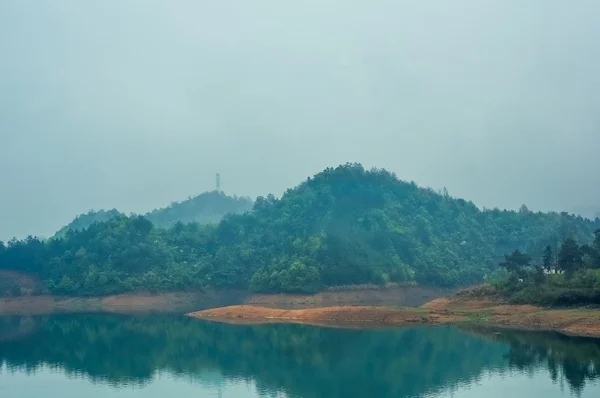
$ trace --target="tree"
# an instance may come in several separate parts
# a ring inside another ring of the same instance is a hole
[[[549,273],[554,267],[554,253],[553,248],[549,245],[544,248],[542,262],[543,260],[543,268],[547,270]]]
[[[544,268],[539,266],[535,268],[535,271],[533,275],[533,279],[536,286],[540,286],[544,283],[546,279],[546,275],[544,273]]]
[[[600,229],[596,229],[594,232],[594,240],[592,245],[593,253],[592,251],[593,263],[594,267],[599,268],[600,268]]]
[[[0,268],[3,268],[4,256],[7,250],[5,245],[3,241],[0,241]]]
[[[519,209],[519,213],[524,214],[529,214],[530,212],[530,211],[526,205],[524,203]]]
[[[578,244],[574,239],[569,237],[562,244],[558,253],[558,266],[568,277],[572,276],[574,272],[581,268],[583,265],[583,261],[582,254],[580,248]]]
[[[499,264],[510,272],[514,272],[520,276],[522,276],[525,268],[530,266],[532,260],[530,256],[517,249],[510,254],[505,254],[505,260]]]
[[[593,247],[588,244],[584,244],[580,246],[580,252],[582,256],[583,266],[586,268],[592,268],[594,267],[595,257],[595,251]]]
[[[131,226],[138,236],[146,237],[149,233],[152,230],[153,226],[152,222],[142,216],[138,216],[133,218],[131,222]]]

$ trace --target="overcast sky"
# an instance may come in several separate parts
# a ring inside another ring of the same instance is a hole
[[[0,239],[29,234],[48,236],[79,213],[92,209],[115,208],[127,212],[144,212],[214,188],[214,174],[220,171],[225,192],[253,196],[282,192],[322,169],[350,161],[390,169],[401,178],[436,188],[447,187],[450,193],[488,207],[515,208],[525,202],[532,209],[572,210],[580,206],[600,206],[600,0],[522,0],[386,1],[363,0],[240,1],[162,0],[0,0],[0,168],[3,178],[0,191]]]

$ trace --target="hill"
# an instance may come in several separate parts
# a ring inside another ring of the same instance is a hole
[[[221,192],[215,191],[203,193],[180,202],[174,202],[164,208],[159,208],[143,215],[157,226],[167,228],[172,226],[179,222],[185,223],[196,222],[204,224],[211,223],[218,223],[225,214],[232,213],[242,213],[248,211],[252,208],[253,203],[251,199],[246,197],[228,196]],[[112,210],[107,211],[103,210],[97,211],[92,210],[87,213],[79,215],[70,223],[59,230],[54,237],[64,237],[68,230],[76,231],[86,229],[95,222],[104,222],[116,217],[126,215],[113,208]]]
[[[222,192],[216,191],[206,192],[181,202],[175,202],[164,208],[154,210],[146,214],[145,217],[157,226],[168,228],[174,226],[177,222],[188,223],[195,222],[203,224],[212,223],[217,223],[222,219],[224,215],[231,213],[243,213],[252,209],[253,202],[250,198],[226,195]]]
[[[104,210],[95,211],[91,210],[87,213],[81,214],[75,217],[75,219],[67,225],[63,227],[55,233],[54,237],[64,237],[69,230],[76,231],[86,229],[92,224],[96,222],[103,222],[107,221],[112,218],[120,216],[124,216],[124,214],[115,209],[106,211]]]
[[[330,168],[289,190],[278,200],[271,196],[257,199],[253,214],[227,218],[217,227],[216,236],[222,239],[221,254],[219,273],[229,269],[235,270],[225,278],[243,275],[251,280],[251,287],[261,291],[304,291],[309,286],[334,286],[369,282],[378,283],[415,281],[419,283],[452,286],[481,282],[484,276],[494,270],[504,254],[517,248],[537,256],[546,245],[557,246],[566,236],[574,236],[583,241],[591,241],[594,230],[600,227],[600,220],[592,221],[563,213],[533,213],[524,206],[518,211],[480,210],[471,202],[419,187],[414,183],[399,180],[394,174],[384,170],[365,170],[360,164],[348,164],[334,169]]]
[[[248,288],[262,292],[315,292],[325,287],[369,283],[384,284],[390,282],[453,286],[477,283],[496,269],[504,254],[518,248],[537,257],[548,244],[555,247],[570,235],[583,242],[592,240],[594,230],[600,228],[600,220],[592,221],[564,213],[533,213],[524,206],[518,211],[481,210],[470,202],[399,180],[393,173],[381,169],[366,170],[359,164],[348,164],[333,168],[329,168],[289,190],[279,200],[272,195],[257,198],[251,213],[225,215],[219,224],[178,223],[169,229],[159,228],[142,216],[119,216],[76,232],[64,238],[42,242],[32,237],[0,247],[0,268],[37,273],[55,293],[102,294],[146,289],[166,290],[211,287]]]

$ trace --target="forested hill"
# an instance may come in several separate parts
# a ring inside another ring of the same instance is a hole
[[[112,218],[120,216],[124,216],[124,214],[115,209],[106,211],[104,210],[95,211],[91,210],[87,213],[81,214],[75,217],[76,218],[67,225],[63,227],[55,233],[54,238],[60,238],[65,237],[67,231],[71,230],[76,231],[85,229],[95,222],[103,222],[107,221]]]
[[[0,245],[0,268],[30,272],[39,275],[53,292],[101,294],[144,289],[169,290],[209,286],[246,288],[266,292],[312,292],[324,287],[365,283],[408,282],[452,286],[481,282],[486,274],[495,269],[503,255],[517,248],[536,256],[548,245],[555,247],[567,237],[573,237],[582,243],[591,241],[595,229],[600,228],[600,220],[591,221],[563,213],[533,213],[523,206],[520,211],[480,210],[473,203],[399,180],[395,175],[384,170],[365,170],[360,164],[347,164],[336,168],[329,168],[289,190],[279,200],[272,196],[258,198],[251,212],[227,215],[219,224],[177,223],[170,229],[155,227],[147,218],[120,216],[69,234],[64,238],[42,242],[34,238],[9,242],[8,246]]]
[[[592,221],[562,213],[532,213],[524,205],[520,211],[480,210],[473,203],[399,180],[394,174],[383,170],[366,171],[361,165],[349,164],[334,169],[330,168],[285,193],[280,200],[270,197],[258,199],[251,215],[228,218],[220,224],[216,233],[221,240],[219,264],[230,264],[236,271],[229,276],[246,273],[256,290],[299,290],[312,283],[328,285],[344,285],[368,282],[376,283],[414,281],[421,283],[453,286],[481,281],[486,274],[497,267],[498,260],[517,247],[534,255],[541,254],[546,245],[556,246],[567,236],[579,237],[580,241],[591,241],[594,230],[600,227],[600,220]],[[305,274],[305,280],[295,275]]]
[[[254,202],[249,198],[245,197],[229,196],[217,191],[203,193],[180,202],[174,202],[164,208],[156,209],[143,215],[155,225],[161,227],[168,228],[179,222],[185,223],[196,222],[204,224],[209,223],[218,223],[225,214],[232,213],[242,213],[251,210]],[[59,230],[54,237],[64,237],[68,230],[79,230],[86,229],[95,222],[104,222],[116,217],[126,215],[114,209],[107,211],[103,210],[97,211],[90,211],[87,213],[79,215],[70,223]]]
[[[197,222],[202,224],[211,223],[217,223],[221,220],[223,216],[229,213],[243,213],[252,209],[253,203],[252,199],[246,197],[230,196],[218,191],[213,191],[204,193],[180,202],[175,202],[165,208],[157,209],[150,212],[144,216],[157,226],[168,228],[173,226],[178,222],[186,223]]]

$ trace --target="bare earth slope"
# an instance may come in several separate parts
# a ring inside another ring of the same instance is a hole
[[[417,307],[434,299],[448,295],[452,291],[415,285],[392,285],[384,287],[365,285],[360,285],[347,288],[328,290],[314,294],[307,295],[295,294],[254,294],[248,297],[243,304],[283,309],[317,308],[335,306],[394,306]]]
[[[22,315],[83,312],[118,312],[122,313],[157,312],[185,313],[195,310],[241,304],[256,305],[273,308],[295,309],[353,305],[400,306],[417,306],[449,293],[439,289],[414,286],[392,286],[383,288],[370,286],[356,286],[344,290],[326,291],[311,295],[278,294],[268,295],[252,295],[245,291],[227,290],[218,291],[208,289],[201,292],[186,292],[154,293],[142,292],[96,297],[74,297],[25,294],[32,291],[33,281],[23,274],[6,273],[7,279],[0,272],[0,282],[5,281],[4,285],[8,286],[4,293],[0,289],[0,315]],[[11,295],[14,286],[27,287],[19,290],[20,295]]]
[[[437,324],[448,323],[462,320],[461,316],[441,313],[433,313],[412,308],[398,308],[363,306],[338,306],[304,309],[278,309],[249,305],[241,305],[212,309],[191,313],[190,316],[200,318],[210,318],[229,322],[260,323],[277,321],[316,324],[343,325],[371,325],[376,326],[414,324]]]
[[[224,292],[208,290],[203,292],[148,293],[143,292],[97,297],[69,297],[44,295],[34,296],[7,297],[0,299],[0,316],[13,315],[38,315],[60,313],[102,312],[119,313],[143,313],[154,312],[182,314],[198,308],[212,308],[219,306],[236,304],[244,300],[246,293],[241,291],[230,291]]]
[[[600,337],[600,309],[548,309],[527,305],[509,305],[493,297],[479,297],[459,292],[453,296],[433,300],[418,308],[387,307],[375,306],[331,306],[319,308],[292,310],[269,308],[252,305],[242,305],[212,309],[191,313],[192,317],[230,322],[258,323],[271,322],[290,322],[316,324],[378,326],[420,324],[436,324],[470,322],[483,323],[523,329],[553,330],[567,334]]]
[[[14,294],[23,295],[29,295],[43,290],[41,282],[38,278],[33,275],[19,272],[4,270],[0,270],[0,296],[9,296]]]

